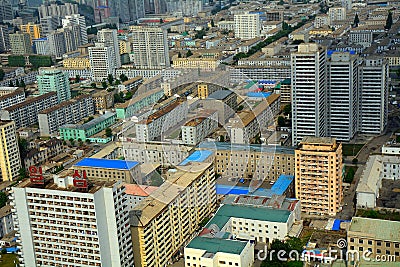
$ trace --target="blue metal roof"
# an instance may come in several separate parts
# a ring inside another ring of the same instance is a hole
[[[110,169],[129,170],[133,168],[140,163],[135,161],[119,160],[104,159],[92,158],[85,158],[74,165],[80,167],[82,167],[103,168]]]
[[[294,178],[294,176],[281,174],[277,180],[273,185],[271,188],[271,191],[275,194],[279,195],[283,195],[284,193],[292,182],[293,182]]]
[[[251,92],[247,93],[247,96],[250,97],[265,98],[269,97],[272,93],[270,92]]]
[[[203,162],[209,157],[213,154],[213,151],[207,150],[196,150],[183,161],[178,165],[182,165],[180,166],[186,165],[191,162]]]

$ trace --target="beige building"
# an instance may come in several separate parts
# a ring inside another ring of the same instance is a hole
[[[348,250],[357,252],[362,256],[365,251],[369,251],[373,254],[367,257],[371,259],[379,259],[383,260],[385,256],[387,263],[400,260],[400,222],[396,221],[392,221],[357,217],[353,217],[347,235]]]
[[[63,60],[63,67],[67,69],[90,69],[90,61],[88,57],[89,56],[78,56],[80,57],[68,58]]]
[[[215,71],[218,66],[219,66],[220,62],[220,60],[215,58],[204,58],[194,57],[190,57],[188,58],[175,58],[173,61],[173,68],[177,69],[181,68],[186,69],[199,69],[205,71]]]
[[[213,163],[196,162],[192,162],[185,166],[180,166],[179,170],[175,170],[170,172],[166,182],[155,192],[136,206],[130,213],[134,256],[134,262],[136,267],[158,267],[165,266],[172,262],[173,257],[178,255],[179,251],[195,234],[199,224],[205,218],[215,211],[216,205],[215,176]]]
[[[311,214],[325,215],[334,216],[340,209],[340,205],[343,198],[342,183],[343,170],[342,155],[342,145],[337,143],[335,138],[313,137],[304,137],[295,153],[295,184],[296,198],[302,202],[302,211]]]
[[[111,108],[114,104],[114,100],[113,93],[105,90],[97,92],[96,93],[92,95],[92,96],[96,111],[103,110]]]
[[[110,181],[115,180],[121,180],[127,183],[142,183],[140,166],[139,162],[134,161],[122,160],[101,159],[95,158],[84,158],[84,159],[75,164],[72,168],[77,171],[81,172],[85,171],[88,179],[94,179]]]
[[[32,49],[30,40],[30,36],[28,33],[16,32],[18,33],[11,34],[9,35],[10,43],[12,54],[17,55],[21,55],[30,54],[32,53]]]
[[[16,135],[16,127],[14,121],[0,121],[0,136],[1,134],[0,143],[0,160],[1,178],[0,180],[5,181],[11,181],[19,177],[19,171],[22,167],[19,151],[18,141]]]
[[[198,90],[198,97],[201,99],[206,99],[207,97],[215,92],[225,89],[220,86],[215,84],[200,83],[197,88]]]
[[[129,41],[125,40],[120,40],[118,41],[119,43],[119,51],[120,55],[128,53],[131,53],[131,43]]]

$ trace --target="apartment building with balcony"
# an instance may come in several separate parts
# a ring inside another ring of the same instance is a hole
[[[158,267],[165,266],[172,262],[174,256],[178,255],[180,250],[195,234],[200,222],[215,210],[216,206],[215,176],[213,163],[201,162],[196,162],[192,161],[190,164],[180,165],[178,169],[171,171],[163,185],[151,195],[137,205],[130,213],[130,219],[133,241],[135,266],[140,267]]]
[[[1,173],[0,180],[5,181],[11,181],[19,177],[19,172],[22,167],[19,150],[18,139],[17,140],[15,121],[0,121],[0,175]]]
[[[20,266],[26,267],[47,266],[73,267],[80,266],[106,266],[129,267],[133,266],[132,243],[129,225],[129,215],[126,204],[125,191],[121,181],[89,181],[87,189],[78,188],[74,187],[74,177],[59,177],[55,176],[52,180],[46,181],[43,186],[34,185],[28,178],[12,189],[11,201],[18,246],[21,250],[19,254]]]
[[[88,178],[89,179],[103,180],[110,181],[116,179],[121,180],[127,183],[136,183],[141,184],[141,171],[139,162],[125,160],[107,159],[89,158],[85,158],[73,165],[72,169],[77,170],[81,172],[85,171]]]
[[[23,89],[18,89],[14,91],[4,95],[0,96],[0,109],[3,109],[17,104],[21,103],[26,100],[25,95],[25,93]]]
[[[302,202],[302,211],[311,214],[334,216],[340,210],[343,197],[342,180],[343,176],[342,147],[341,143],[337,143],[335,138],[319,137],[304,137],[299,146],[295,151],[295,184],[296,198]]]
[[[139,122],[135,125],[136,131],[136,138],[138,142],[145,142],[152,141],[160,137],[164,133],[183,120],[187,117],[188,109],[188,103],[185,101],[178,100],[154,112],[145,119]]]
[[[94,109],[93,98],[89,95],[81,95],[68,101],[63,102],[55,106],[48,109],[42,110],[38,115],[40,135],[43,136],[49,136],[57,134],[60,127],[66,124],[75,124],[79,122],[84,118],[90,116],[94,114]]]
[[[372,253],[367,258],[373,259],[377,256],[381,259],[388,258],[395,259],[394,261],[398,261],[400,257],[400,222],[394,221],[357,217],[353,217],[349,228],[347,232],[347,249],[351,251],[355,251],[359,253],[359,255],[365,255],[366,251],[370,251]],[[388,259],[387,264],[391,264]],[[381,262],[382,266],[386,264]]]
[[[146,107],[150,107],[154,105],[159,100],[163,97],[163,90],[155,89],[156,90],[151,90],[137,94],[131,101],[123,103],[123,104],[116,105],[115,110],[116,108],[117,117],[123,119],[130,118],[136,114],[137,112]]]
[[[113,92],[109,92],[105,90],[101,91],[100,91],[93,94],[92,97],[94,103],[95,109],[95,111],[102,111],[113,107],[114,103],[114,97]]]
[[[14,120],[17,129],[30,126],[38,122],[38,113],[43,110],[58,105],[57,92],[51,92],[40,96],[30,98],[20,103],[6,108],[0,111],[1,120]]]

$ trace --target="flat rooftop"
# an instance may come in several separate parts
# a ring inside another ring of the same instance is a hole
[[[214,152],[210,150],[196,150],[178,165],[181,165],[179,166],[186,165],[191,162],[205,162]]]
[[[207,149],[221,151],[227,151],[225,150],[234,151],[259,152],[285,154],[290,154],[294,155],[295,153],[295,148],[293,147],[278,146],[268,145],[239,144],[235,144],[223,142],[202,142],[199,147],[201,149]]]
[[[101,168],[107,169],[126,170],[130,170],[140,163],[135,161],[119,160],[106,159],[92,158],[85,158],[74,165],[74,167],[80,167]]]
[[[104,121],[112,117],[116,117],[116,113],[110,112],[106,112],[105,114],[90,121],[84,124],[79,125],[75,124],[67,124],[60,127],[60,129],[63,128],[74,129],[83,130],[87,130]]]
[[[247,242],[235,240],[212,238],[203,237],[196,237],[185,247],[188,248],[197,249],[206,251],[204,253],[210,253],[215,254],[218,252],[224,253],[235,254],[240,255],[246,246]]]
[[[160,187],[143,185],[133,184],[124,184],[126,191],[125,193],[129,195],[136,196],[146,197],[150,195],[152,193]]]
[[[396,221],[383,220],[358,217],[353,217],[349,228],[348,233],[352,232],[357,233],[362,236],[367,236],[374,239],[378,240],[400,242],[400,222]]]
[[[233,91],[227,90],[220,90],[218,91],[217,91],[209,95],[207,99],[209,99],[222,100],[226,98],[232,94],[233,94]]]

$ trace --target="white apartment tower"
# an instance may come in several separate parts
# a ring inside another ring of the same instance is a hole
[[[388,87],[389,68],[387,63],[384,58],[378,57],[370,57],[365,59],[361,67],[360,76],[360,105],[359,109],[360,119],[359,125],[361,133],[365,134],[378,135],[384,131],[388,120]]]
[[[298,144],[304,136],[315,136],[319,137],[327,135],[327,113],[328,109],[327,105],[326,62],[326,50],[314,43],[300,44],[297,52],[291,54],[291,65],[292,69],[291,73],[292,89],[292,125],[293,130],[292,135],[292,139],[293,145]]]
[[[248,39],[252,39],[260,36],[261,31],[259,14],[236,14],[238,15],[234,15],[235,31],[235,37],[246,40]]]
[[[137,26],[135,27],[130,27],[131,35],[132,48],[134,55],[134,63],[137,68],[142,69],[162,69],[166,68],[170,66],[169,53],[167,39],[167,33],[165,29],[153,27],[147,27]]]
[[[328,136],[334,137],[339,141],[349,141],[353,138],[357,131],[358,119],[358,95],[359,91],[358,80],[358,66],[359,64],[356,56],[346,52],[336,52],[331,55],[331,57],[328,63],[328,86],[329,96],[327,99],[329,103],[329,107]]]
[[[81,44],[87,44],[88,42],[87,31],[86,26],[85,17],[79,14],[74,14],[66,16],[63,20],[62,18],[62,24],[64,28],[68,26],[72,26],[76,25],[80,27]]]
[[[115,60],[116,68],[120,68],[121,66],[121,60],[119,52],[119,43],[116,29],[103,29],[98,32],[98,42],[103,43],[106,45],[104,46],[109,46],[113,48],[115,56]]]
[[[54,180],[46,181],[44,185],[35,185],[28,179],[13,187],[13,192],[11,196],[11,201],[18,246],[21,250],[20,261],[24,267],[53,266],[73,267],[80,266],[100,266],[129,267],[133,266],[133,259],[131,235],[129,224],[129,215],[125,196],[125,189],[120,181],[105,182],[90,181],[88,189],[84,190],[76,187],[72,177],[59,177],[55,176]]]
[[[110,73],[115,77],[116,61],[116,57],[114,48],[110,46],[107,46],[103,43],[96,43],[95,47],[89,47],[89,56],[91,68],[93,75],[93,79],[96,81],[102,81],[106,79]]]
[[[330,7],[328,11],[328,15],[331,23],[334,21],[339,21],[346,20],[346,7]]]

